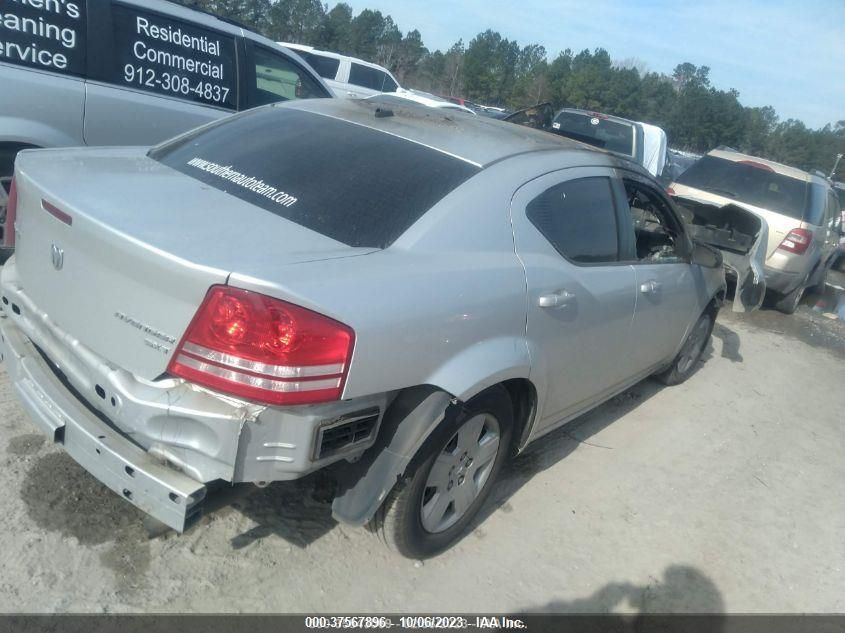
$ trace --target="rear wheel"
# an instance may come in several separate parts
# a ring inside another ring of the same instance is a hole
[[[696,366],[700,360],[712,334],[715,321],[715,312],[708,309],[699,318],[688,335],[678,355],[669,367],[654,376],[661,382],[667,385],[676,385],[681,383],[691,376]]]
[[[775,301],[774,306],[777,310],[785,314],[791,315],[796,311],[804,294],[806,281],[807,280],[800,282],[799,286],[792,291],[780,297]]]
[[[462,538],[490,493],[492,485],[509,453],[513,423],[512,403],[506,389],[499,386],[489,389],[467,403],[467,412],[457,422],[437,431],[421,448],[422,461],[416,469],[397,485],[374,519],[373,526],[388,546],[411,558],[424,559],[441,553]]]

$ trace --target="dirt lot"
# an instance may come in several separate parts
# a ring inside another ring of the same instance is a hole
[[[259,611],[282,612],[339,611],[642,611],[845,612],[845,553],[842,484],[845,479],[845,323],[829,317],[837,302],[829,296],[820,303],[811,296],[793,318],[764,310],[748,318],[723,311],[705,364],[686,385],[665,389],[648,380],[541,442],[513,463],[496,489],[487,520],[453,550],[425,564],[394,557],[370,534],[335,524],[330,515],[331,482],[321,476],[261,490],[251,487],[231,493],[195,528],[184,535],[148,539],[136,510],[101,486],[38,433],[17,404],[4,373],[0,385],[0,611]],[[830,281],[845,288],[845,276],[835,274]]]

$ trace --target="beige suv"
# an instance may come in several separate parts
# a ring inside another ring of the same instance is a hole
[[[670,185],[670,193],[675,197],[722,205],[733,203],[746,208],[766,220],[769,227],[765,266],[766,283],[778,310],[790,314],[796,310],[805,290],[809,288],[823,288],[827,272],[836,258],[842,229],[838,199],[830,183],[822,176],[756,157],[733,151],[713,150],[692,166]]]

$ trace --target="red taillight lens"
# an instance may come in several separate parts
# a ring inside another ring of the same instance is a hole
[[[812,233],[805,229],[797,228],[791,230],[784,239],[778,248],[792,253],[799,254],[805,253],[812,241]]]
[[[168,368],[170,374],[240,398],[268,404],[285,405],[325,402],[339,399],[342,393],[354,344],[354,332],[346,325],[307,309],[254,292],[223,286],[215,286],[210,289],[175,353]]]
[[[675,190],[670,186],[667,186],[665,190],[666,194],[670,196],[675,196],[676,194]]]
[[[17,195],[16,184],[14,176],[11,181],[5,220],[3,228],[3,246],[6,248],[14,247],[15,241],[15,226],[17,207]]]

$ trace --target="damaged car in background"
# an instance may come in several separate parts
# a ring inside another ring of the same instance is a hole
[[[0,331],[7,372],[21,403],[41,430],[112,491],[176,531],[186,530],[201,515],[208,487],[219,482],[256,484],[295,479],[328,467],[338,482],[332,515],[348,525],[370,525],[403,555],[424,559],[448,548],[470,529],[507,458],[548,433],[651,375],[672,386],[695,374],[727,290],[720,252],[699,242],[658,182],[632,162],[558,136],[483,117],[455,116],[419,105],[324,99],[263,107],[206,126],[154,148],[104,148],[24,151],[17,162],[9,210],[16,218],[16,251],[0,275]],[[718,231],[736,230],[737,251],[754,247],[739,235],[746,225],[700,213],[710,240],[735,244]]]

